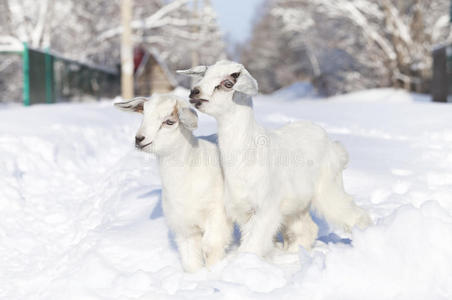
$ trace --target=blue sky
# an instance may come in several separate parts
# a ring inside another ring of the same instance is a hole
[[[218,15],[220,26],[225,34],[234,42],[241,42],[245,40],[249,37],[251,28],[251,23],[257,9],[265,0],[212,0],[212,3]]]

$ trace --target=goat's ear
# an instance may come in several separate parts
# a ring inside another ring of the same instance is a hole
[[[195,130],[197,128],[198,122],[198,116],[195,110],[188,105],[185,101],[179,100],[178,99],[176,108],[177,108],[178,117],[180,122],[183,126],[191,131]]]
[[[116,107],[121,110],[126,111],[130,111],[134,112],[143,113],[144,107],[144,103],[149,99],[147,98],[142,97],[138,97],[131,100],[119,102],[114,103],[115,107]]]
[[[258,84],[257,82],[246,69],[242,66],[242,68],[237,78],[237,80],[233,88],[235,91],[243,93],[250,96],[254,96],[257,95],[258,91]]]
[[[177,70],[176,72],[179,74],[185,75],[187,76],[202,77],[205,75],[205,71],[206,72],[208,67],[203,65],[199,65],[201,66],[197,66],[190,69],[184,70]]]

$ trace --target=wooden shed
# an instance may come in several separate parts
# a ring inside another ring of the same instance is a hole
[[[177,87],[177,82],[173,74],[171,73],[166,64],[160,57],[158,51],[152,48],[148,49],[141,47],[134,48],[134,75],[135,79],[134,88],[134,92],[136,96],[149,96],[153,93],[166,93],[171,91]]]
[[[431,90],[433,101],[438,102],[448,102],[452,101],[452,41],[448,41],[440,45],[435,46],[432,51],[433,59],[433,72]]]

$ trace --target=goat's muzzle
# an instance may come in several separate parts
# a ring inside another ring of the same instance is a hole
[[[141,141],[142,143],[145,139],[145,137],[143,136],[136,136],[135,139],[135,146],[136,148],[141,150],[142,149],[152,144],[152,142],[150,142],[144,145],[141,145]]]
[[[196,99],[192,98],[188,101],[192,104],[198,109],[202,104],[202,103],[207,102],[209,101],[205,99]]]
[[[190,91],[189,99],[190,98],[197,98],[195,97],[199,96],[200,92],[200,89],[196,87],[194,88]]]
[[[152,142],[148,143],[144,145],[136,144],[136,148],[140,150],[141,150],[148,146],[152,144]]]
[[[138,145],[146,138],[143,136],[136,136],[135,139],[135,144]]]

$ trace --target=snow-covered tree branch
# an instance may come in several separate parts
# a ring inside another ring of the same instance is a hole
[[[19,44],[26,41],[31,48],[43,49],[47,47],[64,56],[82,61],[115,66],[119,61],[119,39],[122,30],[119,21],[119,8],[120,0],[68,0],[64,1],[48,0],[39,1],[29,0],[0,0],[0,10],[2,14],[0,21],[0,43]],[[202,1],[203,5],[195,12],[189,4],[192,0],[134,0],[134,14],[131,26],[134,31],[134,40],[137,45],[155,48],[166,57],[171,68],[183,68],[191,65],[191,57],[187,52],[196,51],[200,53],[204,63],[212,63],[216,60],[224,57],[225,49],[221,33],[218,26],[216,16],[209,1]]]
[[[411,0],[275,0],[269,2],[266,14],[263,22],[280,24],[273,26],[274,31],[267,36],[275,37],[274,42],[281,41],[290,48],[293,53],[298,53],[298,60],[290,61],[289,65],[294,69],[293,64],[304,65],[306,60],[310,62],[310,70],[308,74],[330,93],[334,93],[369,87],[388,86],[397,86],[419,91],[428,91],[431,72],[431,50],[433,45],[449,40],[451,36],[448,14],[450,4],[448,0],[429,1]],[[294,78],[301,75],[294,74]]]

